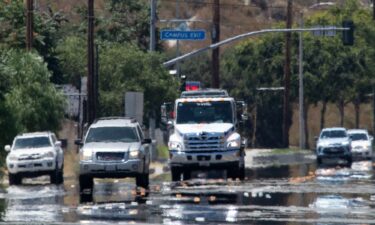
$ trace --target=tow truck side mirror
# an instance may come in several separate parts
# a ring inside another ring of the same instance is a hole
[[[173,121],[170,121],[170,119],[167,123],[167,127],[168,129],[172,129],[174,126],[174,125]]]
[[[318,141],[318,136],[315,136],[314,139],[316,141]]]
[[[166,125],[171,118],[170,117],[171,112],[173,111],[172,107],[172,103],[164,103],[161,107],[161,122]]]
[[[10,152],[11,148],[11,146],[10,145],[6,145],[4,149],[5,149],[6,152]]]
[[[236,115],[240,114],[240,118],[237,118],[241,121],[247,121],[249,118],[247,103],[246,103],[243,101],[237,101],[236,103],[238,114]]]

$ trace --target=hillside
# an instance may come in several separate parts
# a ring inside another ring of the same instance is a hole
[[[222,40],[232,36],[260,29],[272,27],[272,24],[279,22],[284,22],[286,17],[286,0],[221,0],[220,12],[221,16],[221,38]],[[206,41],[184,41],[181,45],[181,52],[187,52],[200,47],[207,46],[211,41],[211,28],[213,0],[158,0],[158,6],[157,15],[159,20],[168,20],[177,18],[177,14],[180,19],[200,20],[205,22],[194,22],[188,23],[189,29],[203,29],[207,31],[206,37]],[[88,0],[36,0],[37,9],[45,11],[50,5],[54,11],[60,11],[65,13],[72,23],[78,23],[82,21],[78,13],[78,9],[84,10]],[[293,5],[294,21],[298,18],[300,11],[318,2],[317,0],[294,0]],[[95,0],[95,15],[98,17],[106,17],[105,0]],[[175,28],[179,24],[173,23],[163,23],[159,21],[156,26],[160,29],[167,28]],[[175,42],[165,42],[166,47],[174,48]],[[139,0],[144,2],[148,6],[150,0]],[[338,5],[343,0],[334,0]],[[323,7],[317,7],[318,9]]]

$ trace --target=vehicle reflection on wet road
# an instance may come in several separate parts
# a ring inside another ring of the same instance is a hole
[[[0,192],[0,219],[5,223],[21,221],[26,222],[51,222],[68,223],[83,222],[88,224],[109,223],[196,224],[330,224],[334,223],[345,224],[369,224],[375,222],[375,181],[373,175],[373,165],[371,161],[355,161],[350,168],[344,167],[333,164],[327,164],[317,168],[315,163],[286,166],[246,169],[246,181],[234,181],[221,178],[204,179],[211,174],[198,174],[195,179],[184,182],[170,182],[168,172],[152,179],[150,189],[148,193],[134,185],[133,179],[117,180],[95,180],[94,197],[94,204],[78,204],[77,184],[75,179],[67,176],[64,186],[55,186],[43,182],[43,178],[39,182],[33,182],[20,186],[3,187]]]

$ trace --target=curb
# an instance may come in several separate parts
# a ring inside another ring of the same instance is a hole
[[[301,164],[311,163],[315,162],[316,158],[315,154],[311,152],[312,153],[306,152],[287,153],[277,154],[272,154],[272,150],[260,150],[250,149],[252,150],[247,150],[247,154],[246,158],[247,164],[250,167],[266,167],[278,165],[282,165]]]

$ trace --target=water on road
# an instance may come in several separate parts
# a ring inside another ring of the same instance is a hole
[[[375,180],[373,174],[373,165],[371,161],[355,161],[350,169],[333,163],[318,167],[314,162],[289,166],[277,166],[261,168],[247,168],[245,181],[235,181],[225,179],[226,173],[221,171],[201,172],[196,172],[194,179],[184,182],[171,182],[168,172],[155,177],[151,180],[150,191],[135,187],[133,179],[95,180],[94,195],[94,203],[86,204],[79,204],[77,182],[74,177],[65,177],[64,185],[57,186],[48,184],[48,177],[42,177],[36,180],[26,180],[24,185],[0,188],[0,219],[3,223],[32,222],[80,223],[91,224],[123,224],[128,223],[145,224],[281,224],[375,224]]]

